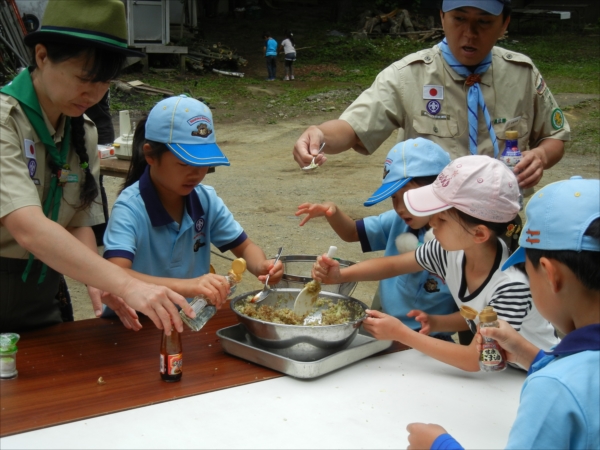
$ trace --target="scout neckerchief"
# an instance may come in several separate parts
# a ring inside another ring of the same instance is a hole
[[[494,157],[498,156],[499,150],[497,140],[484,99],[479,84],[481,80],[481,74],[487,71],[492,62],[492,56],[491,51],[477,67],[473,73],[470,69],[463,65],[455,58],[450,49],[445,38],[438,45],[447,64],[458,74],[466,78],[466,86],[470,86],[467,96],[468,117],[469,127],[469,137],[470,151],[473,155],[477,154],[478,118],[478,112],[480,107],[482,109],[488,130],[490,135],[494,150]]]
[[[47,218],[52,207],[50,219],[57,222],[64,182],[61,176],[61,168],[67,169],[66,162],[70,142],[70,118],[67,116],[61,150],[59,151],[47,128],[37,96],[34,88],[29,70],[23,70],[9,85],[0,90],[2,92],[17,99],[34,130],[45,146],[51,160],[52,175],[49,193],[44,203],[43,208],[44,214]],[[23,282],[25,282],[31,269],[34,259],[34,255],[30,253],[28,263],[22,277]],[[37,284],[42,283],[46,276],[47,266],[44,264]]]

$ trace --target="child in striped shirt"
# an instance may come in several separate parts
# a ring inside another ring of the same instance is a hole
[[[516,177],[503,163],[487,156],[474,155],[456,159],[445,168],[433,184],[405,192],[404,202],[412,215],[419,216],[431,216],[430,223],[434,231],[435,239],[426,243],[413,252],[366,261],[341,270],[338,262],[325,256],[318,257],[313,269],[313,277],[324,283],[339,283],[351,281],[373,281],[425,269],[440,276],[446,283],[458,307],[466,305],[480,312],[484,306],[492,306],[500,319],[505,320],[525,338],[546,351],[559,342],[551,324],[539,314],[532,301],[527,276],[517,268],[501,271],[502,265],[509,255],[505,244],[499,237],[519,211],[519,189]],[[379,339],[390,339],[399,341],[441,361],[469,371],[479,371],[479,354],[474,341],[468,347],[440,341],[429,336],[415,332],[395,318],[375,310],[368,310],[369,317],[363,323],[365,329]],[[454,332],[468,329],[465,320],[457,313],[441,316],[423,314],[416,318],[433,332]]]

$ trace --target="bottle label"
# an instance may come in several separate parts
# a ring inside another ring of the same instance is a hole
[[[160,355],[160,374],[175,375],[182,373],[182,353],[171,355]]]
[[[502,355],[497,347],[496,343],[492,340],[491,342],[486,339],[482,346],[482,351],[480,356],[480,360],[484,366],[495,366],[499,365],[503,363],[503,359]]]

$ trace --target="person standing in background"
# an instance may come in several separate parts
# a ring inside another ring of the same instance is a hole
[[[265,44],[263,49],[265,53],[268,76],[267,81],[274,81],[276,78],[276,66],[277,46],[277,42],[271,36],[270,32],[266,31],[263,34],[263,39],[265,40]]]
[[[296,53],[295,44],[291,30],[287,30],[285,34],[286,34],[286,38],[281,42],[281,49],[285,56],[285,74],[284,81],[294,80],[293,68],[293,64],[296,59]]]

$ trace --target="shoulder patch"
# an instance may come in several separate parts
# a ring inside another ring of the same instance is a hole
[[[565,120],[564,119],[564,114],[560,108],[556,108],[552,111],[551,122],[552,126],[555,130],[559,130],[563,128]]]
[[[536,79],[536,91],[538,95],[542,95],[546,90],[547,86],[544,79],[543,78],[540,73],[538,73]]]
[[[411,64],[417,63],[421,63],[430,64],[434,59],[434,53],[433,49],[426,49],[408,55],[402,59],[392,64],[399,70]]]

